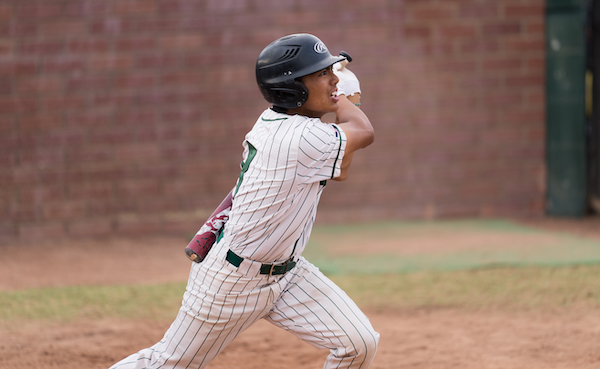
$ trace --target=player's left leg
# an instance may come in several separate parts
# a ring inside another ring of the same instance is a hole
[[[368,368],[375,355],[379,339],[379,335],[373,328],[368,318],[349,297],[346,293],[309,262],[301,258],[297,267],[288,273],[281,282],[287,281],[284,291],[276,301],[271,313],[265,318],[270,322],[293,333],[300,338],[316,347],[329,349],[330,353],[325,364],[324,368],[337,368],[364,369]]]
[[[280,293],[280,287],[276,284],[269,284],[266,276],[250,277],[238,272],[237,268],[225,260],[226,249],[218,250],[214,249],[202,263],[193,263],[188,284],[179,313],[161,341],[126,358],[115,364],[109,369],[154,369],[204,368],[240,333],[269,312],[275,296]]]

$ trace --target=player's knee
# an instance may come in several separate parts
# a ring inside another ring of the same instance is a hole
[[[350,337],[351,346],[345,348],[346,356],[353,357],[353,362],[358,363],[363,363],[360,365],[368,365],[373,359],[376,353],[379,341],[380,335],[371,328],[368,328]]]
[[[364,349],[359,353],[365,363],[370,363],[375,356],[379,342],[380,335],[375,331],[371,329],[368,335],[363,335],[364,343]]]

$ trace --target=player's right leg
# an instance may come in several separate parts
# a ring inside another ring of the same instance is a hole
[[[222,251],[213,252],[201,263],[193,263],[187,288],[178,316],[167,331],[161,341],[128,357],[113,365],[110,369],[142,369],[159,368],[163,369],[186,368],[205,368],[237,335],[268,313],[274,298],[273,289],[264,283],[264,278],[251,278],[237,272],[237,268],[228,263],[225,259]]]
[[[380,335],[373,328],[368,318],[344,291],[304,258],[300,258],[296,268],[290,271],[281,282],[284,286],[284,291],[277,299],[271,312],[266,319],[277,326],[291,332],[303,340],[318,348],[326,348],[330,350],[324,368],[364,369],[368,368],[376,353]]]

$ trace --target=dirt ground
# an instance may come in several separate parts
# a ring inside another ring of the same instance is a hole
[[[406,368],[425,369],[459,368],[466,369],[583,369],[600,368],[600,314],[596,311],[538,311],[534,312],[468,311],[457,309],[422,309],[401,311],[366,310],[381,338],[378,354],[371,367],[375,369]],[[92,240],[56,244],[4,246],[0,260],[0,291],[50,286],[110,284],[154,283],[186,280],[190,264],[180,250],[186,241],[174,237],[146,240]],[[0,326],[0,368],[15,369],[35,368],[88,369],[105,368],[129,354],[158,341],[170,323],[129,320],[84,320],[68,323],[52,323],[31,322],[17,327]],[[214,369],[235,368],[257,369],[284,368],[305,369],[322,367],[327,352],[315,349],[285,332],[276,329],[264,322],[259,322],[237,338],[209,367]],[[520,220],[524,225],[574,234],[600,240],[600,217],[594,217],[581,220],[550,219]],[[422,241],[428,245],[436,244],[435,235],[427,235]],[[36,257],[42,253],[47,256],[43,259]],[[444,248],[450,247],[445,239]],[[146,250],[142,255],[140,245]]]

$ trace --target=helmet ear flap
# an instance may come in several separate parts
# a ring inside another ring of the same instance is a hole
[[[296,81],[293,83],[286,83],[285,85],[275,86],[271,87],[267,92],[271,95],[264,97],[269,101],[275,101],[274,105],[287,109],[293,109],[302,106],[306,101],[308,97],[308,89],[300,82]]]

